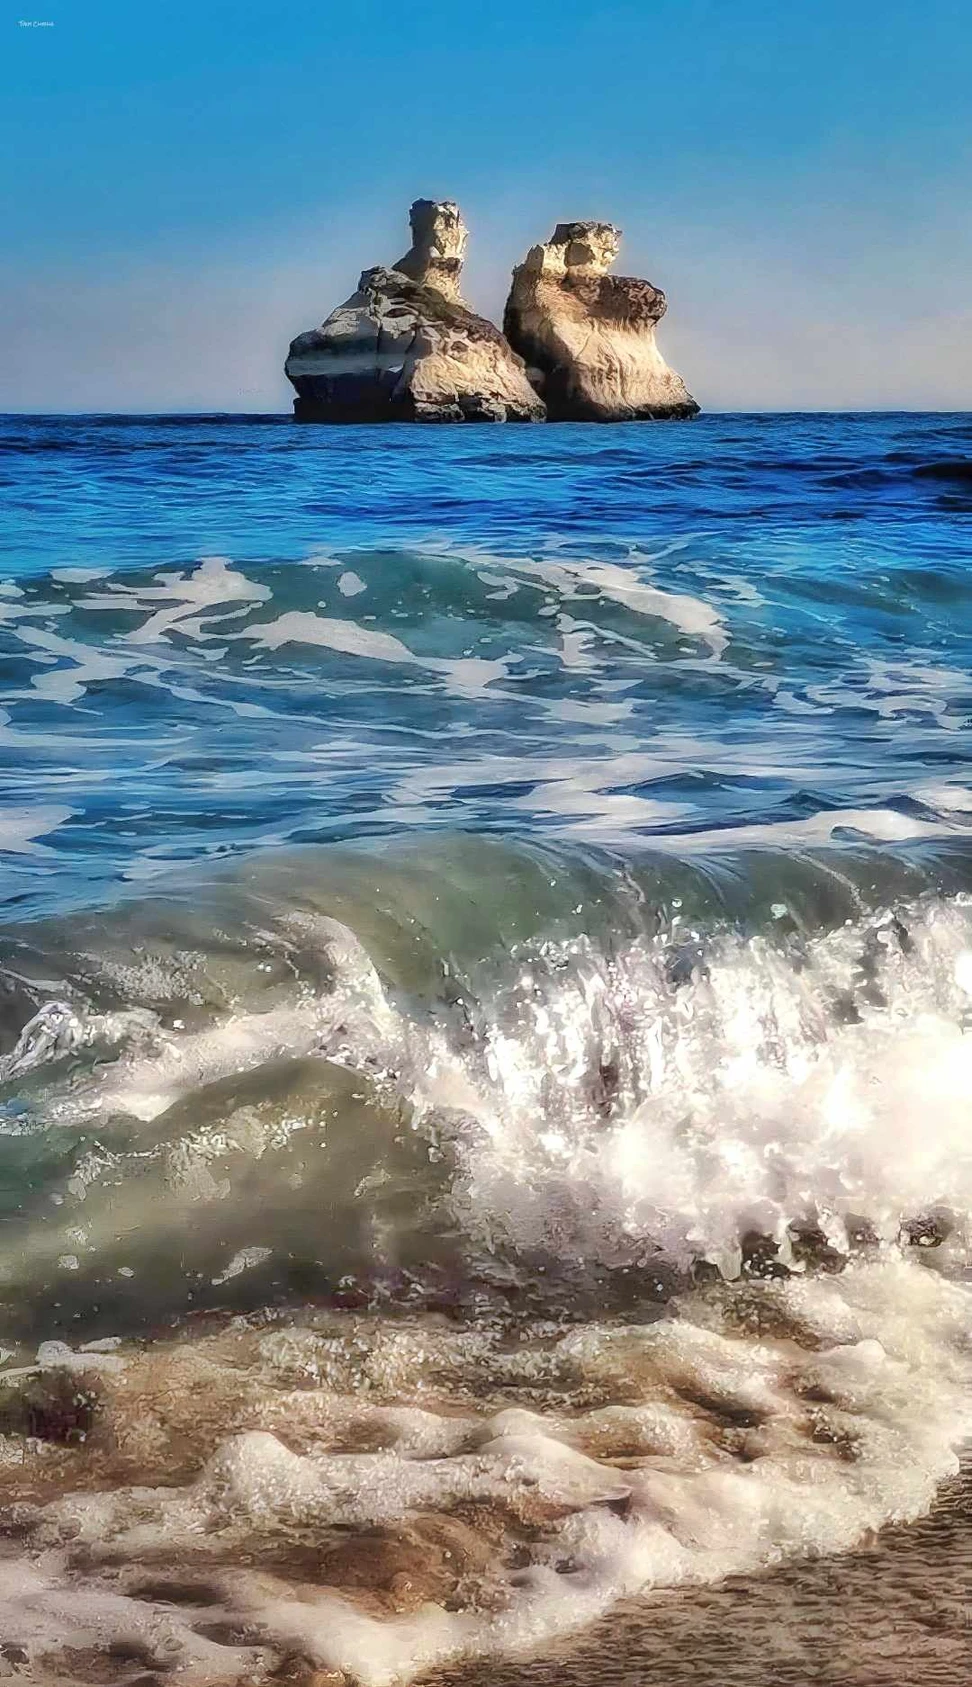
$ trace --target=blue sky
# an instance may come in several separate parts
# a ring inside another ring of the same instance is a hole
[[[626,233],[620,268],[665,286],[671,306],[659,340],[702,401],[713,408],[972,407],[972,7],[960,0],[626,0],[625,4],[524,0],[465,6],[453,0],[348,0],[330,4],[165,0],[22,0],[0,20],[0,145],[4,238],[0,270],[0,409],[287,409],[291,394],[280,369],[290,336],[318,321],[351,291],[361,268],[401,254],[408,203],[417,195],[458,198],[472,230],[465,291],[478,308],[498,317],[512,264],[558,220],[595,215],[617,221]]]

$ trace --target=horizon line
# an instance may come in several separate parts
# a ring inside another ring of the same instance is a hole
[[[0,410],[0,419],[66,420],[81,419],[117,420],[214,419],[296,421],[292,410],[234,410],[217,408],[199,409],[45,410]],[[705,407],[695,417],[680,419],[677,425],[698,424],[708,417],[781,416],[972,416],[971,402],[968,407],[939,407],[861,406],[833,408],[799,406],[754,408]],[[492,424],[459,422],[434,425],[412,421],[299,423],[302,430],[322,429],[326,431],[349,427],[442,431],[480,427],[545,428],[560,426],[572,429],[582,425],[606,430],[626,425],[649,429],[666,425],[666,419],[642,419],[582,422],[572,421],[551,421],[546,419],[532,424],[512,423]]]

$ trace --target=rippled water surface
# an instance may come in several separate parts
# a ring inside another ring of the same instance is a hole
[[[971,1595],[967,1483],[955,1480],[972,1425],[972,417],[756,416],[638,427],[297,428],[284,418],[5,418],[0,428],[0,1672],[39,1687],[443,1682],[791,1683],[964,1685]]]
[[[971,420],[967,417],[707,417],[688,427],[554,427],[501,430],[298,429],[282,419],[8,419],[0,431],[4,798],[10,893],[37,907],[89,895],[92,885],[145,879],[179,861],[289,843],[460,829],[576,838],[626,849],[644,839],[826,839],[843,826],[881,837],[963,829],[972,691]]]

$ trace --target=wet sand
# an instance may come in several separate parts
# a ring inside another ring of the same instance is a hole
[[[797,1564],[765,1576],[731,1578],[718,1587],[668,1591],[620,1606],[588,1632],[533,1659],[510,1662],[489,1661],[424,1678],[422,1687],[819,1687],[967,1687],[972,1678],[972,1454],[965,1460],[962,1476],[944,1485],[932,1514],[914,1524],[886,1529],[868,1546],[847,1556]]]
[[[772,1575],[729,1579],[719,1587],[669,1591],[621,1605],[585,1634],[547,1650],[543,1656],[514,1661],[487,1660],[422,1677],[415,1687],[967,1687],[972,1677],[972,1457],[962,1477],[944,1485],[932,1514],[914,1524],[889,1528],[867,1547],[848,1556],[789,1566]],[[26,1687],[92,1687],[92,1682],[158,1687],[174,1687],[182,1675],[130,1671],[122,1659],[68,1677],[19,1667],[15,1648],[4,1647],[0,1636],[0,1679]],[[293,1658],[272,1673],[242,1676],[237,1687],[344,1687],[341,1673],[316,1669]],[[190,1687],[206,1687],[197,1675]]]

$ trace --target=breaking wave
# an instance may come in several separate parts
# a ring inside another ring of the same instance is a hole
[[[70,1657],[130,1659],[133,1673],[177,1664],[227,1683],[295,1657],[378,1687],[463,1658],[529,1650],[648,1587],[698,1582],[854,1545],[868,1531],[926,1508],[972,1418],[969,1298],[972,907],[964,858],[851,847],[805,855],[618,861],[590,852],[460,838],[396,850],[296,852],[101,915],[7,929],[0,946],[4,1019],[2,1156],[9,1201],[0,1250],[5,1348],[0,1403],[10,1458],[0,1466],[11,1522],[0,1624],[42,1671]]]

